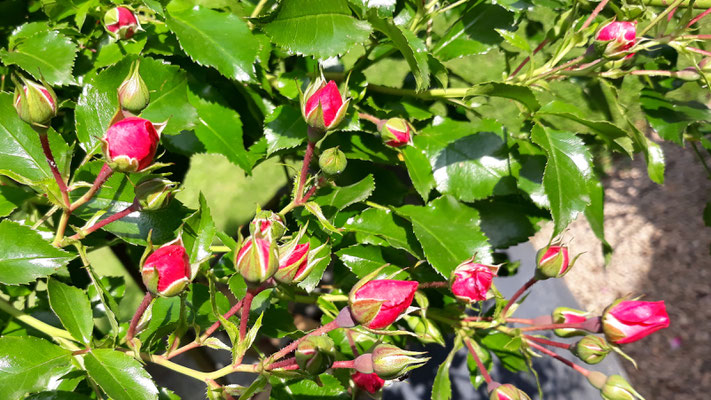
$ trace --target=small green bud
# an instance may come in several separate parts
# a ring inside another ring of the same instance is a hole
[[[299,344],[295,352],[296,361],[300,369],[312,375],[318,375],[324,372],[333,364],[336,353],[334,341],[329,337],[325,336],[311,336]]]
[[[154,178],[150,179],[144,179],[136,185],[135,192],[135,197],[144,211],[155,211],[165,208],[169,203],[176,190],[178,184],[163,178]]]
[[[347,165],[347,160],[346,156],[338,147],[335,147],[324,150],[319,158],[319,165],[322,171],[327,175],[337,175],[343,172]]]
[[[587,335],[575,344],[571,349],[574,354],[583,361],[588,364],[596,364],[602,361],[611,350],[605,339],[599,336],[593,335]]]
[[[149,91],[139,72],[140,61],[136,61],[132,66],[128,75],[118,89],[118,96],[120,104],[122,108],[135,114],[139,113],[148,106],[150,99]]]
[[[621,375],[613,375],[608,377],[604,385],[601,390],[601,395],[604,400],[634,400],[636,399],[643,400],[645,399],[637,392],[632,387]]]
[[[34,82],[21,77],[23,83],[16,82],[14,101],[14,106],[20,118],[25,122],[31,125],[36,125],[45,126],[58,112],[56,96],[50,86]]]
[[[427,362],[430,358],[412,357],[415,356],[420,356],[427,353],[402,350],[396,346],[388,344],[379,344],[372,350],[372,356],[373,372],[383,379],[388,380],[395,379],[404,375],[411,370],[419,367]]]

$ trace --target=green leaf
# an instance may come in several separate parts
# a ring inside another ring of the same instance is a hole
[[[34,394],[26,398],[25,400],[90,400],[91,398],[81,394],[73,392],[65,391],[47,391]]]
[[[391,20],[385,20],[372,16],[369,20],[372,25],[378,30],[385,34],[392,42],[394,46],[403,56],[407,62],[415,78],[417,90],[419,91],[427,89],[430,83],[430,73],[428,61],[428,52],[424,42],[420,39],[411,31],[398,26]]]
[[[296,147],[303,143],[307,135],[307,126],[299,109],[288,105],[283,105],[278,107],[269,115],[265,117],[264,126],[264,132],[268,145],[266,154],[270,155],[280,150]]]
[[[359,279],[364,277],[379,268],[389,263],[394,265],[389,265],[382,269],[378,276],[380,278],[392,275],[396,278],[403,279],[409,275],[401,267],[392,262],[393,260],[388,253],[386,260],[386,253],[388,249],[386,247],[362,245],[356,245],[339,250],[336,254],[344,265],[352,271]]]
[[[326,269],[331,261],[331,247],[326,243],[321,250],[315,253],[312,259],[319,260],[309,275],[301,282],[296,285],[310,293],[316,288],[320,282]],[[310,249],[315,249],[320,247],[324,243],[317,237],[313,236],[309,238]]]
[[[25,394],[45,389],[52,383],[56,382],[73,368],[71,361],[71,352],[42,339],[34,337],[5,336],[0,338],[0,387],[0,391],[6,399],[16,399],[23,398]]]
[[[514,341],[509,335],[499,332],[495,332],[483,337],[480,341],[483,347],[494,352],[506,369],[514,372],[527,370],[528,366],[524,357],[521,353],[520,349],[521,341]]]
[[[272,386],[271,398],[283,400],[305,400],[316,399],[345,400],[350,399],[345,388],[341,384],[335,376],[325,373],[317,376],[321,384],[318,384],[312,380],[300,378],[288,380],[273,374],[269,379]]]
[[[415,137],[415,147],[423,149],[429,160],[438,191],[444,194],[450,194],[463,201],[471,201],[485,198],[494,194],[508,194],[516,191],[512,175],[517,173],[520,168],[516,160],[509,158],[507,145],[502,138],[503,130],[500,124],[492,121],[484,121],[476,128],[469,123],[445,120],[442,123],[428,127]]]
[[[238,299],[242,299],[245,295],[247,290],[247,285],[242,276],[238,272],[230,277],[228,282],[228,286],[233,295]]]
[[[472,96],[482,96],[499,97],[514,100],[522,104],[532,112],[537,111],[541,106],[532,90],[528,87],[519,85],[497,82],[489,82],[475,85],[466,92],[467,97]]]
[[[22,206],[25,201],[34,196],[29,192],[18,187],[8,186],[0,186],[0,217],[4,217],[10,214],[17,208]]]
[[[188,9],[172,10],[169,6],[169,14],[166,21],[170,29],[175,33],[182,48],[197,64],[215,67],[223,76],[240,81],[248,81],[254,77],[254,64],[259,48],[259,43],[254,37],[244,21],[232,13],[220,12],[199,6],[195,6]]]
[[[358,20],[352,17],[348,4],[345,0],[289,0],[281,3],[275,18],[262,27],[264,31],[276,44],[293,54],[310,55],[319,58],[326,58],[344,53],[351,49],[353,45],[365,42],[373,29],[367,22]]]
[[[8,285],[26,284],[34,281],[39,278],[49,276],[72,260],[76,256],[54,247],[44,240],[41,235],[31,228],[9,220],[2,220],[0,224],[0,247],[0,283]]]
[[[479,213],[474,209],[458,201],[450,196],[444,196],[430,202],[427,206],[406,205],[397,209],[398,214],[405,216],[412,222],[415,234],[421,244],[428,261],[443,277],[448,278],[457,265],[476,254],[482,262],[491,262],[490,247],[479,226]]]
[[[372,194],[375,189],[375,183],[372,175],[368,175],[360,181],[348,186],[336,187],[328,187],[318,191],[318,195],[312,198],[314,202],[321,206],[325,213],[331,217],[337,212],[357,202],[364,201]]]
[[[130,356],[121,352],[110,349],[95,349],[84,356],[84,363],[90,378],[95,381],[108,396],[115,400],[146,400],[158,398],[158,391],[150,376],[143,368],[140,363]]]
[[[647,169],[648,175],[653,182],[660,184],[664,184],[665,164],[665,159],[663,151],[659,145],[647,138],[646,139],[645,160],[647,164]]]
[[[325,216],[320,206],[315,202],[311,201],[304,204],[304,208],[310,213],[316,217],[323,228],[333,233],[340,234],[340,232]]]
[[[379,162],[391,164],[395,164],[400,162],[396,156],[398,154],[382,144],[382,140],[377,136],[363,132],[350,132],[347,134],[332,134],[327,136],[321,144],[321,148],[329,148],[338,146],[340,150],[344,152],[349,160],[354,159],[363,160],[371,162]]]
[[[38,80],[45,79],[49,84],[62,86],[76,83],[72,71],[78,47],[68,38],[62,34],[55,31],[44,31],[20,40],[16,47],[5,50],[0,50],[0,59],[7,65],[17,65]]]
[[[588,182],[591,178],[592,172],[591,156],[583,141],[571,133],[551,130],[537,124],[532,128],[531,139],[546,151],[548,158],[543,179],[544,188],[549,201],[555,226],[553,235],[559,235],[567,225],[575,219],[578,213],[583,211],[590,202],[588,187]]]
[[[506,42],[515,47],[527,53],[531,53],[531,48],[527,40],[522,36],[515,32],[507,30],[501,29],[494,29]]]
[[[480,225],[493,248],[504,248],[528,241],[528,238],[536,233],[536,226],[545,214],[530,203],[522,201],[512,195],[504,197],[497,197],[478,202],[474,205],[480,213],[481,220]]]
[[[249,173],[254,165],[250,161],[244,146],[242,124],[240,116],[237,112],[220,104],[207,101],[189,91],[189,98],[192,105],[196,108],[199,118],[198,122],[195,128],[195,134],[204,145],[207,152],[222,154],[231,162]]]
[[[451,26],[447,32],[435,46],[433,51],[436,56],[444,61],[469,55],[486,53],[501,42],[502,39],[495,29],[511,29],[514,14],[497,5],[478,3],[469,8],[455,24]]]
[[[208,260],[212,254],[210,251],[210,247],[216,234],[216,228],[204,195],[200,192],[199,199],[199,209],[185,220],[180,231],[185,247],[190,257],[190,261],[194,268]],[[196,268],[192,273],[193,277],[197,274]]]
[[[415,145],[416,146],[406,146],[402,153],[407,170],[413,185],[422,199],[426,202],[429,198],[429,194],[436,184],[428,158],[425,152]],[[419,141],[416,135],[415,140]]]
[[[663,94],[652,90],[644,89],[639,99],[642,109],[645,113],[650,124],[659,135],[666,140],[672,141],[680,145],[683,143],[682,136],[688,125],[697,122],[711,122],[711,110],[704,104],[697,102],[684,102],[672,100],[668,98]]]
[[[239,341],[239,342],[233,351],[233,360],[242,358],[246,352],[252,345],[256,338],[259,331],[262,326],[262,320],[265,312],[262,312],[253,324],[245,336],[243,340]]]
[[[50,306],[54,312],[59,318],[62,324],[73,337],[88,346],[92,340],[93,322],[91,305],[85,292],[80,289],[63,283],[54,279],[50,278],[47,284],[47,288]]]
[[[412,231],[411,224],[391,211],[375,208],[370,208],[349,219],[344,226],[345,229],[358,232],[379,236],[386,240],[388,244],[396,248],[402,249],[417,257],[422,257],[420,247],[418,242]]]
[[[443,363],[439,366],[433,383],[432,396],[432,400],[448,400],[452,398],[450,375],[451,364],[455,354],[459,351],[462,346],[461,338],[457,336],[453,347]]]
[[[596,236],[601,241],[602,245],[603,254],[605,257],[606,262],[608,262],[612,252],[612,248],[605,238],[604,221],[604,187],[598,179],[591,179],[588,183],[588,188],[590,195],[591,202],[584,210],[585,215],[592,230]]]

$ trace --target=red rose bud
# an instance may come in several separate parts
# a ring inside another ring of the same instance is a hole
[[[337,175],[343,172],[347,165],[347,160],[346,155],[337,147],[325,149],[319,158],[319,166],[324,174],[330,176]]]
[[[142,278],[146,287],[151,293],[167,297],[175,296],[182,292],[190,282],[191,276],[191,268],[188,256],[181,240],[177,240],[162,246],[147,257],[141,269]]]
[[[375,373],[364,374],[366,373],[355,372],[351,377],[351,378],[357,387],[372,394],[374,394],[380,390],[386,382]]]
[[[411,143],[411,126],[407,121],[401,118],[392,118],[387,120],[381,129],[381,137],[386,145],[394,147],[401,147]]]
[[[595,41],[595,48],[602,54],[609,57],[625,51],[634,46],[636,39],[636,22],[627,22],[613,21],[602,27],[597,34]]]
[[[327,83],[322,77],[317,77],[307,88],[301,97],[301,102],[302,114],[308,125],[317,130],[323,132],[336,128],[343,119],[346,113],[350,100],[345,98],[340,92],[334,80]]]
[[[16,83],[16,87],[14,97],[14,106],[20,119],[31,125],[36,125],[45,126],[58,112],[56,96],[51,88],[47,85],[43,86],[38,83],[22,78],[23,84]]]
[[[645,337],[658,330],[665,328],[669,326],[669,318],[665,306],[664,301],[653,302],[643,301],[631,301],[617,300],[604,311],[602,319],[603,331],[609,342],[617,344],[624,344],[633,342]]]
[[[108,129],[103,139],[104,151],[105,156],[112,169],[124,172],[137,172],[142,170],[149,166],[153,161],[160,137],[158,132],[153,124],[148,120],[136,117],[130,117],[115,123]]]
[[[386,380],[396,379],[404,375],[413,369],[420,367],[430,359],[428,358],[417,357],[426,354],[425,352],[418,352],[402,350],[396,346],[388,344],[379,344],[371,351],[372,361],[372,369],[378,376]]]
[[[611,350],[610,347],[604,338],[594,335],[587,335],[575,344],[571,349],[574,354],[583,361],[588,364],[596,364],[602,361]]]
[[[571,263],[569,259],[568,248],[564,246],[550,246],[540,250],[537,257],[537,277],[541,280],[551,278],[557,278],[561,277],[571,269],[573,263]]]
[[[375,275],[371,274],[362,279],[353,287],[349,295],[349,308],[354,319],[359,323],[370,329],[381,329],[393,323],[411,304],[418,286],[418,282],[410,281],[388,280],[370,280]]]
[[[120,6],[107,11],[104,17],[104,25],[111,35],[118,39],[130,39],[139,28],[140,30],[140,25],[134,13],[126,7]]]
[[[163,178],[145,178],[135,186],[135,198],[143,211],[156,211],[167,207],[172,197],[178,190],[176,189],[178,184]]]
[[[491,391],[490,396],[490,400],[531,400],[527,394],[511,384],[504,384],[497,387]]]
[[[135,114],[139,113],[148,106],[150,99],[149,91],[139,72],[139,63],[137,60],[132,66],[128,76],[125,79],[119,87],[118,94],[119,103],[123,109]]]
[[[606,400],[636,400],[634,399],[645,400],[642,396],[632,388],[632,387],[621,375],[613,375],[608,377],[600,390],[602,398]]]
[[[492,283],[493,278],[499,268],[476,263],[471,259],[457,266],[450,278],[450,286],[453,294],[458,300],[469,303],[485,300]]]
[[[335,359],[336,351],[334,341],[329,337],[324,335],[322,336],[311,336],[300,343],[295,352],[296,361],[300,369],[312,375],[318,375],[326,371],[333,363]]]
[[[581,323],[586,321],[589,315],[587,311],[582,311],[566,307],[557,307],[552,314],[552,322],[556,324],[571,323]],[[572,328],[563,328],[559,329],[555,329],[554,332],[557,336],[564,337],[587,335],[588,331]]]
[[[268,210],[260,210],[249,224],[250,232],[253,236],[258,232],[263,238],[268,236],[275,240],[279,239],[283,236],[287,229],[282,218],[278,214]]]
[[[235,264],[242,277],[249,283],[256,285],[263,283],[274,275],[278,268],[278,262],[277,249],[275,241],[255,235],[246,240],[236,257]]]

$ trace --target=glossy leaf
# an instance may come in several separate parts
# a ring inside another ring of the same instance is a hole
[[[393,22],[389,20],[385,20],[375,17],[368,19],[377,31],[378,29],[389,38],[408,63],[416,81],[417,90],[423,90],[429,88],[430,78],[430,73],[427,49],[424,42],[420,39],[411,31],[402,27],[398,26]]]
[[[269,115],[265,118],[264,125],[264,134],[268,143],[267,152],[269,155],[280,150],[292,148],[298,146],[305,141],[307,134],[307,126],[299,109],[286,105],[278,107]]]
[[[250,31],[245,22],[233,14],[220,12],[199,6],[191,8],[176,10],[169,7],[169,14],[166,21],[169,27],[176,35],[184,51],[195,61],[199,64],[213,67],[226,77],[240,81],[248,81],[254,77],[254,71],[253,64],[256,60],[259,44]]]
[[[31,228],[9,220],[2,220],[0,224],[0,243],[4,243],[0,248],[0,283],[11,285],[23,284],[32,282],[39,278],[51,275],[64,266],[76,256],[56,248],[42,238],[40,234]]]
[[[72,73],[77,50],[77,46],[67,37],[55,31],[43,31],[19,40],[16,46],[8,50],[0,50],[0,59],[7,65],[16,65],[32,75],[35,80],[45,79],[49,84],[62,86],[76,83]]]
[[[345,53],[354,45],[366,41],[372,29],[367,22],[358,20],[352,17],[346,0],[292,0],[281,3],[275,18],[263,27],[264,32],[277,44],[293,54],[298,54],[320,58],[326,58]]]
[[[55,382],[72,369],[71,358],[71,352],[40,338],[32,337],[5,336],[0,338],[0,391],[4,398],[13,400],[23,398],[25,394],[46,389],[51,383]]]
[[[272,386],[271,396],[276,399],[293,400],[323,399],[346,400],[350,398],[347,394],[345,389],[341,384],[337,378],[330,374],[321,374],[318,378],[321,383],[320,385],[309,379],[286,379],[274,376],[269,379]]]
[[[24,202],[32,196],[32,194],[18,187],[6,186],[0,186],[0,217],[4,217],[13,212],[16,208],[21,207]]]
[[[90,378],[97,383],[106,394],[115,400],[149,400],[158,398],[158,391],[150,376],[134,358],[124,353],[110,349],[95,349],[84,356],[84,363]]]
[[[575,219],[578,213],[583,211],[590,202],[588,183],[592,178],[591,156],[581,139],[571,133],[552,130],[537,124],[532,130],[531,139],[545,150],[548,156],[543,181],[545,192],[550,202],[551,211],[555,225],[554,235],[561,233],[566,226]]]
[[[455,355],[460,349],[462,344],[460,337],[455,337],[455,343],[445,360],[438,368],[433,384],[432,393],[432,400],[448,400],[452,398],[451,382],[450,377],[450,372],[451,364]]]
[[[489,82],[476,85],[471,88],[467,91],[467,96],[485,96],[506,98],[517,101],[529,109],[529,111],[534,112],[538,110],[541,106],[532,90],[528,87],[519,85],[497,82]]]
[[[476,3],[464,12],[459,20],[453,25],[449,29],[434,48],[434,54],[444,61],[463,56],[487,53],[491,49],[503,40],[495,29],[510,29],[513,22],[513,14],[497,5],[482,3]]]
[[[321,280],[326,269],[330,265],[331,259],[331,247],[327,242],[320,251],[313,255],[312,260],[319,260],[309,275],[301,282],[296,285],[310,293],[317,287]],[[320,247],[323,243],[319,238],[314,236],[310,238],[309,237],[310,249],[315,249]]]
[[[345,229],[379,236],[386,240],[389,245],[405,250],[418,257],[421,257],[421,250],[418,242],[413,233],[411,224],[391,211],[375,208],[370,208],[365,210],[356,216],[349,219],[344,226]]]
[[[75,392],[65,391],[60,391],[57,390],[53,391],[49,391],[37,393],[29,396],[24,400],[90,400],[90,397]]]
[[[200,192],[199,199],[199,209],[185,220],[180,232],[186,249],[189,255],[191,264],[200,264],[208,260],[211,255],[210,248],[216,234],[216,228],[204,195]],[[193,276],[198,272],[195,269]]]
[[[329,216],[333,216],[338,211],[342,210],[350,205],[360,201],[366,200],[373,192],[375,188],[375,182],[372,175],[368,175],[360,181],[348,186],[334,187],[328,187],[318,191],[318,196],[313,197],[314,202],[321,206],[322,210]]]
[[[436,184],[429,161],[425,152],[417,146],[407,146],[402,153],[406,167],[412,183],[418,193],[425,202],[429,199],[429,194]]]
[[[50,306],[54,312],[59,318],[62,324],[73,337],[83,343],[89,345],[91,341],[94,322],[93,322],[91,305],[86,293],[82,289],[67,285],[55,279],[49,278],[47,285]]]
[[[383,278],[391,275],[398,279],[403,279],[409,275],[400,267],[405,266],[405,264],[398,266],[391,254],[385,254],[387,248],[378,246],[362,245],[355,245],[339,250],[336,254],[342,263],[355,274],[358,278],[362,278],[379,268],[387,264],[391,264],[382,269],[377,278]],[[408,262],[411,260],[403,260]]]
[[[639,99],[642,109],[645,113],[650,124],[660,136],[666,140],[672,141],[682,146],[682,136],[689,124],[702,121],[707,122],[711,122],[711,110],[706,105],[696,102],[682,102],[669,99],[664,94],[649,90],[643,90]]]

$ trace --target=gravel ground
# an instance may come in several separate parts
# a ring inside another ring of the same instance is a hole
[[[637,361],[639,370],[623,360],[633,385],[647,400],[667,399],[704,400],[711,398],[711,257],[709,252],[711,229],[704,227],[702,217],[706,201],[710,200],[711,184],[690,148],[682,149],[670,144],[662,144],[667,160],[666,185],[660,186],[648,180],[643,160],[617,162],[615,172],[605,180],[605,226],[607,239],[615,250],[606,269],[599,243],[583,217],[572,224],[565,238],[572,238],[571,246],[575,253],[586,252],[565,279],[573,294],[587,310],[599,312],[616,298],[627,295],[638,296],[643,295],[645,300],[665,300],[672,326],[635,343],[625,345],[623,349]],[[538,248],[546,244],[550,234],[550,227],[546,227],[532,240]]]

